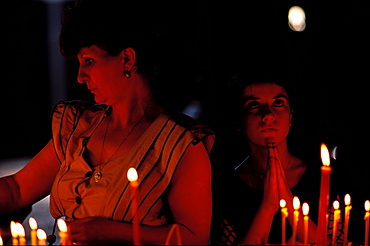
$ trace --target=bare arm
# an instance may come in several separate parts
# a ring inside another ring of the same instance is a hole
[[[211,194],[211,173],[209,157],[207,152],[202,144],[189,147],[182,159],[177,169],[167,193],[170,207],[175,223],[180,227],[181,243],[187,245],[193,244],[200,245],[208,244],[212,211]],[[132,224],[125,223],[98,218],[87,218],[70,222],[69,225],[72,236],[72,241],[82,244],[86,243],[95,244],[118,243],[129,244],[133,244],[132,235]],[[161,226],[140,226],[140,234],[141,244],[152,244],[163,245],[171,228],[172,224]],[[177,244],[176,236],[168,244]]]
[[[49,194],[55,177],[59,169],[60,165],[55,153],[52,141],[48,141],[50,142],[20,170],[15,174],[0,178],[0,209],[1,213],[10,213],[32,205]]]

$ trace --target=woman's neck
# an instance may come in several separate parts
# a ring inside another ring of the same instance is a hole
[[[111,117],[111,127],[117,129],[121,128],[122,129],[127,127],[138,121],[141,118],[146,116],[153,106],[154,102],[152,102],[152,98],[150,94],[140,97],[130,98],[119,104],[111,105],[111,114],[108,116]]]

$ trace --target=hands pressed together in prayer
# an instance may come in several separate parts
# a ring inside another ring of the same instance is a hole
[[[279,208],[280,200],[283,199],[287,201],[292,197],[288,183],[286,179],[285,172],[281,161],[281,157],[279,156],[278,149],[275,142],[271,142],[273,143],[268,143],[268,161],[266,169],[266,173],[264,177],[263,184],[264,182],[263,191],[263,197],[262,206],[266,205],[267,206],[272,208],[276,212]]]

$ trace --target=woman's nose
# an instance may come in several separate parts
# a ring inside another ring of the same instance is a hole
[[[275,118],[273,112],[267,107],[263,110],[262,115],[262,120],[265,121],[273,121]]]
[[[263,121],[273,121],[275,119],[273,115],[274,114],[269,113],[271,114],[267,114],[263,116]]]
[[[87,75],[83,70],[82,68],[81,70],[81,66],[78,71],[77,80],[79,83],[86,83],[88,77]]]

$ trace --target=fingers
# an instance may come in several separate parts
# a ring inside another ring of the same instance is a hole
[[[269,142],[268,144],[267,142],[267,147],[270,148],[276,148],[276,143],[274,142]]]
[[[277,157],[277,160],[275,161],[276,165],[276,175],[278,190],[279,198],[279,202],[280,200],[281,199],[290,200],[292,194],[290,190],[286,176],[285,170],[283,165],[281,156],[278,150],[278,148],[273,148],[272,151],[274,152],[274,156]]]
[[[268,161],[269,159],[268,167],[269,165],[268,171],[270,175],[270,185],[272,184],[276,186],[276,190],[279,202],[280,202],[280,199],[286,199],[286,195],[287,191],[289,188],[287,184],[286,177],[282,162],[282,158],[280,153],[275,142],[273,142],[268,144]]]
[[[277,207],[278,205],[278,184],[276,172],[276,165],[275,163],[277,159],[274,151],[275,145],[272,143],[268,145],[268,155],[266,171],[266,175],[264,179],[264,199],[265,201],[270,203],[271,204],[276,204]]]

